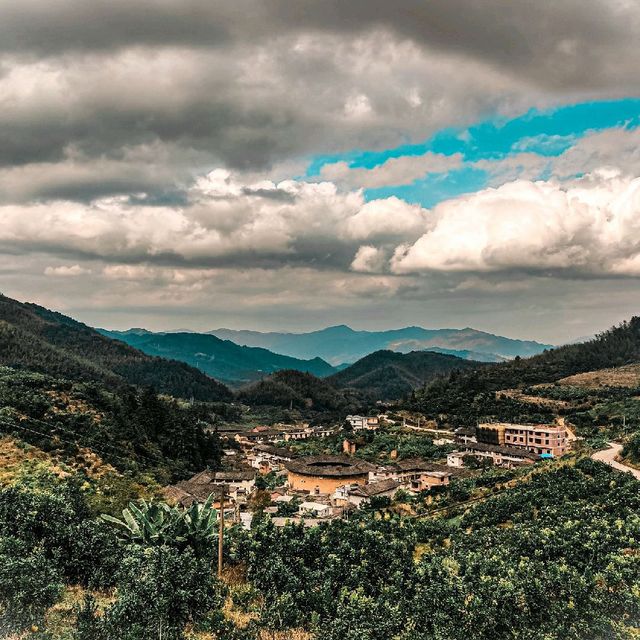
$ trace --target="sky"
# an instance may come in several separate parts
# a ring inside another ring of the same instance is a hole
[[[635,0],[560,0],[553,2],[479,0],[295,0],[58,0],[0,1],[0,292],[52,308],[95,326],[122,329],[140,325],[153,330],[234,328],[304,331],[342,323],[367,330],[416,325],[430,328],[471,326],[503,335],[559,343],[590,335],[640,312],[640,47],[640,4]]]

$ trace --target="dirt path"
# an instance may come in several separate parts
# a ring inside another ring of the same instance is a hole
[[[615,459],[620,453],[623,448],[621,444],[613,442],[608,442],[610,448],[599,451],[591,455],[592,459],[603,462],[616,469],[623,472],[629,472],[633,474],[636,479],[640,480],[640,470],[629,467],[615,460]]]

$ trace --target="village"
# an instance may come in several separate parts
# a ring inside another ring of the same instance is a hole
[[[259,426],[246,430],[228,430],[221,434],[224,445],[223,470],[203,470],[192,478],[164,488],[164,496],[167,501],[185,506],[204,501],[213,494],[219,507],[223,503],[226,520],[250,528],[253,513],[257,510],[269,515],[276,526],[299,522],[309,527],[329,519],[347,518],[356,510],[378,505],[385,506],[398,497],[435,494],[454,480],[477,474],[479,469],[498,467],[511,469],[563,456],[569,449],[574,436],[561,420],[554,424],[480,423],[473,427],[451,431],[432,429],[403,418],[401,423],[385,414],[371,416],[347,415],[343,424],[329,427],[306,424]],[[371,462],[358,457],[358,449],[364,435],[392,429],[394,433],[419,434],[443,449],[441,460],[427,460],[417,457],[399,459],[396,450],[392,450],[386,460]],[[329,437],[341,443],[341,453],[306,455],[299,450],[301,442],[317,442]]]

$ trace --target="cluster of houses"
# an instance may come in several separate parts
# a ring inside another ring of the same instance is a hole
[[[484,423],[472,429],[457,430],[453,441],[458,447],[447,454],[446,465],[418,459],[393,460],[385,464],[375,465],[355,457],[353,442],[345,437],[342,455],[302,456],[286,446],[288,441],[337,435],[340,428],[312,427],[308,425],[263,427],[229,435],[235,439],[236,449],[229,450],[243,466],[223,471],[203,471],[192,478],[167,488],[164,493],[168,500],[187,506],[195,501],[202,501],[213,493],[217,495],[224,489],[225,506],[234,506],[236,519],[240,520],[256,490],[256,477],[272,473],[285,481],[270,493],[270,504],[264,508],[277,525],[296,519],[304,520],[308,525],[330,517],[340,517],[377,499],[393,499],[399,490],[417,493],[448,485],[453,477],[468,475],[467,465],[469,458],[484,460],[500,466],[511,467],[532,463],[543,458],[563,455],[567,449],[567,435],[565,427],[560,425],[522,425],[502,423]],[[353,431],[373,430],[381,426],[379,417],[346,416]]]

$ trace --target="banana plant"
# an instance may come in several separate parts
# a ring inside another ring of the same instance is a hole
[[[146,545],[160,545],[167,544],[181,546],[191,546],[197,555],[204,556],[211,553],[211,544],[217,533],[218,512],[213,506],[214,497],[212,493],[203,504],[194,502],[189,508],[184,510],[161,503],[151,503],[141,500],[137,503],[132,502],[122,511],[122,520],[103,513],[101,518],[117,527],[120,537],[128,541]]]
[[[140,500],[139,506],[132,502],[122,511],[123,519],[119,519],[106,514],[101,514],[104,520],[118,527],[120,536],[127,540],[143,544],[154,545],[164,544],[171,541],[175,534],[176,527],[181,519],[181,515],[178,510],[164,503],[148,503],[144,500]]]
[[[203,504],[193,502],[190,507],[183,512],[179,524],[179,534],[177,538],[178,541],[187,543],[193,547],[196,554],[200,555],[210,553],[211,541],[215,538],[218,519],[218,512],[213,506],[214,497],[212,493]]]

